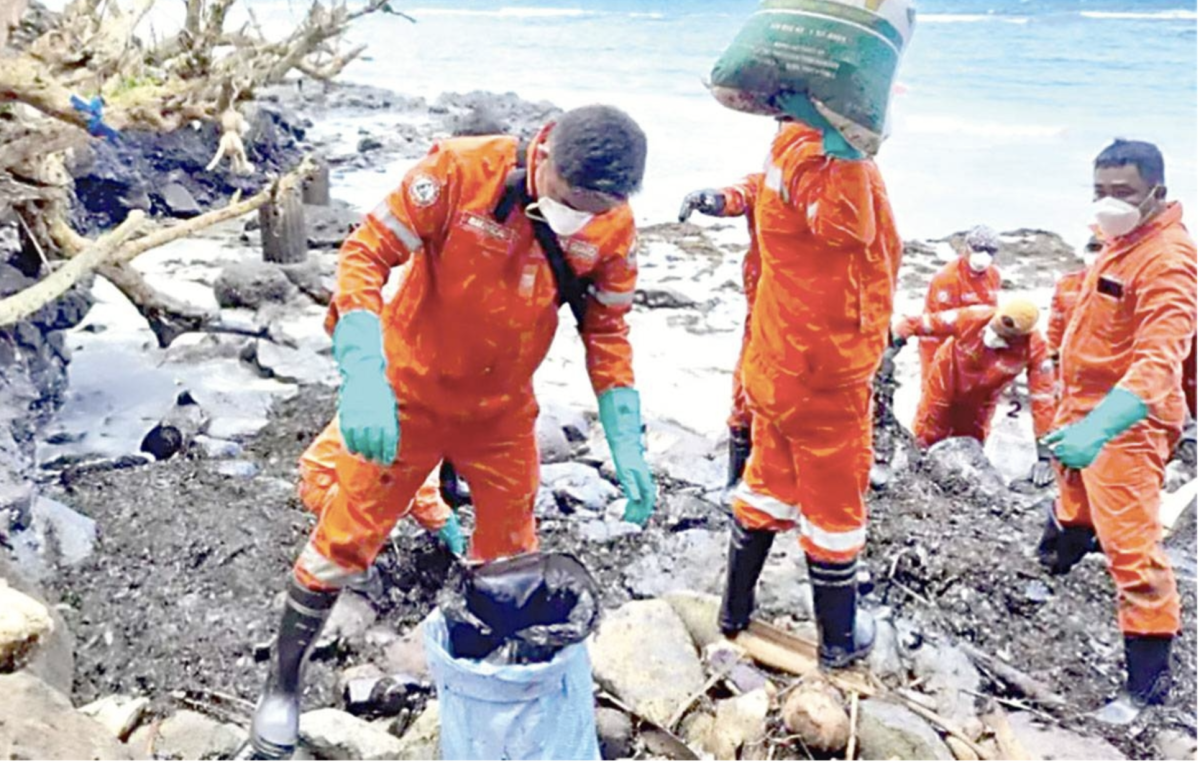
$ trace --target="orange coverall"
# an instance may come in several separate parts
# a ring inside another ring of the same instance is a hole
[[[927,291],[924,312],[930,314],[959,308],[983,305],[997,306],[997,292],[1001,285],[1001,274],[995,266],[990,266],[982,273],[976,273],[970,268],[967,257],[961,256],[946,264],[934,277]],[[922,384],[924,385],[935,355],[945,340],[933,337],[925,337],[918,343]]]
[[[734,494],[734,514],[746,529],[786,530],[799,523],[802,549],[814,559],[836,563],[853,559],[865,544],[866,509],[863,498],[872,461],[871,381],[885,350],[902,248],[882,178],[874,162],[836,160],[823,154],[821,135],[800,123],[783,124],[772,145],[762,188],[753,213],[763,271],[753,306],[750,342],[742,368],[753,415],[752,436],[754,447],[742,482]]]
[[[1181,371],[1196,334],[1197,286],[1196,248],[1182,224],[1182,211],[1177,202],[1130,234],[1108,243],[1087,275],[1063,341],[1061,367],[1064,393],[1055,418],[1056,429],[1074,423],[1094,409],[1115,385],[1137,395],[1148,407],[1148,417],[1108,443],[1090,466],[1082,470],[1057,469],[1060,491],[1058,518],[1063,525],[1094,526],[1118,591],[1119,626],[1125,634],[1170,635],[1180,630],[1180,603],[1173,572],[1161,545],[1162,531],[1158,517],[1165,466],[1186,418]]]
[[[1047,334],[1048,347],[1052,358],[1056,360],[1060,353],[1064,335],[1080,293],[1088,269],[1084,268],[1064,275],[1056,282],[1052,302]]]
[[[725,203],[723,215],[727,217],[746,216],[750,236],[750,244],[744,259],[742,268],[743,286],[747,307],[742,344],[733,376],[733,399],[731,413],[727,423],[730,428],[749,429],[751,424],[751,416],[742,378],[742,367],[749,342],[751,318],[756,290],[761,273],[761,262],[754,222],[754,206],[763,178],[762,172],[747,176],[739,183],[721,190]]]
[[[345,452],[338,424],[334,419],[300,457],[300,477],[298,490],[301,501],[306,508],[320,518],[328,507],[332,505],[338,489],[336,471],[337,461]],[[436,532],[442,528],[450,517],[451,509],[442,499],[440,487],[440,470],[435,467],[416,493],[408,512],[426,530]]]
[[[910,334],[946,339],[937,352],[925,380],[913,427],[914,436],[924,448],[951,437],[967,436],[986,443],[998,400],[1005,389],[1024,371],[1027,375],[1035,435],[1038,439],[1051,431],[1055,405],[1053,371],[1045,341],[1037,330],[1028,335],[1006,338],[1008,347],[995,349],[987,347],[983,341],[984,330],[993,319],[997,308],[981,306],[904,319]]]
[[[381,315],[388,375],[399,404],[401,443],[396,463],[385,467],[342,451],[336,459],[337,489],[294,568],[297,580],[310,588],[335,588],[366,571],[396,521],[407,512],[414,495],[438,462],[448,458],[471,486],[477,521],[470,552],[475,559],[490,559],[537,549],[533,506],[538,485],[538,452],[534,429],[538,410],[531,379],[549,349],[557,327],[559,302],[553,273],[522,210],[515,208],[503,223],[493,215],[510,172],[518,166],[517,139],[509,136],[449,139],[435,146],[342,245],[337,286],[325,327],[330,331],[345,312],[364,308]],[[623,204],[598,217],[575,236],[561,238],[569,267],[591,281],[585,322],[581,328],[592,385],[597,394],[634,384],[626,315],[632,306],[636,280],[635,229],[630,206]],[[380,293],[391,272],[412,259],[394,298],[386,306]],[[537,148],[548,137],[549,125],[528,148],[529,190],[532,195]]]

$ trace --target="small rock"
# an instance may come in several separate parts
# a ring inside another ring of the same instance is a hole
[[[230,458],[238,458],[244,450],[241,445],[233,441],[214,438],[206,435],[198,435],[194,442],[201,448],[206,457],[213,459]]]
[[[766,720],[770,707],[770,701],[765,689],[759,689],[734,698],[718,701],[716,705],[716,716],[707,747],[718,760],[735,760],[743,745],[759,737],[764,733]]]
[[[412,675],[423,681],[433,680],[429,670],[424,648],[424,622],[403,636],[395,640],[385,648],[381,666],[386,673],[400,673]]]
[[[670,535],[664,541],[658,554],[643,555],[626,568],[625,581],[631,592],[638,597],[659,597],[676,590],[691,589],[709,593],[722,591],[728,534],[699,527]]]
[[[1021,712],[1009,715],[1009,722],[1014,735],[1023,748],[1036,760],[1124,760],[1128,757],[1105,740],[1086,737],[1059,727],[1041,725],[1031,713]]]
[[[619,491],[613,485],[603,478],[597,470],[585,464],[570,462],[559,464],[546,464],[541,469],[541,482],[552,490],[560,508],[565,513],[573,513],[577,510],[582,509],[595,513],[603,512],[608,504],[619,496]]]
[[[393,717],[406,710],[410,711],[432,691],[432,686],[408,675],[394,675],[393,676],[363,677],[351,679],[346,685],[343,694],[343,698],[346,710],[356,716],[370,718]]]
[[[1156,745],[1163,759],[1168,760],[1197,760],[1197,741],[1196,737],[1180,730],[1166,729],[1157,734],[1155,740]]]
[[[49,610],[44,604],[29,596],[8,586],[7,580],[0,579],[0,672],[11,672],[19,669],[29,662],[38,648],[48,641],[55,627]]]
[[[876,616],[876,637],[875,644],[867,659],[867,663],[872,673],[878,677],[883,678],[901,675],[905,670],[900,653],[899,640],[897,629],[888,617]]]
[[[629,602],[603,619],[597,633],[588,641],[595,679],[638,713],[661,725],[668,722],[681,704],[698,691],[706,681],[704,671],[688,630],[669,604],[659,600]]]
[[[133,698],[121,695],[110,695],[79,708],[80,712],[95,718],[117,738],[122,741],[127,741],[130,735],[139,724],[150,704],[149,699],[144,697]]]
[[[215,471],[221,475],[233,478],[250,479],[258,475],[260,471],[259,467],[252,462],[244,460],[228,460],[219,462],[215,467]]]
[[[219,305],[224,308],[245,308],[256,310],[270,303],[285,303],[296,294],[296,288],[279,267],[273,264],[259,261],[246,260],[228,266],[219,275],[214,285],[214,292]]]
[[[1035,580],[1026,585],[1025,595],[1028,600],[1034,603],[1040,604],[1048,601],[1052,598],[1053,593],[1049,587],[1042,581]]]
[[[164,206],[173,217],[182,218],[191,218],[199,215],[203,212],[199,204],[189,190],[180,184],[176,183],[170,183],[161,189],[161,195]]]
[[[633,303],[652,309],[693,309],[699,307],[698,303],[677,291],[665,288],[655,289],[637,289]]]
[[[0,676],[0,755],[9,760],[126,760],[131,757],[130,749],[115,738],[110,731],[94,719],[73,709],[68,698],[27,671]],[[0,618],[6,610],[0,603]]]
[[[400,740],[400,748],[397,758],[401,760],[440,760],[440,722],[439,705],[436,700],[431,700],[422,713],[412,724]]]
[[[32,511],[34,526],[43,548],[52,547],[57,550],[58,562],[70,566],[78,565],[92,555],[97,536],[97,525],[95,521],[75,511],[62,503],[38,495],[33,504]]]
[[[214,438],[229,440],[248,440],[255,436],[270,423],[268,419],[264,417],[219,416],[213,419],[208,428],[208,434]]]
[[[401,740],[363,720],[340,710],[325,708],[302,714],[300,721],[300,735],[305,744],[324,759],[375,760],[400,760],[405,749]]]
[[[571,458],[573,450],[562,427],[558,423],[543,416],[539,416],[536,423],[536,435],[541,463],[545,464],[565,462]]]
[[[935,646],[928,644],[918,651],[914,657],[913,673],[924,680],[923,691],[934,696],[938,713],[961,728],[976,719],[975,707],[976,693],[980,691],[982,679],[970,658],[961,649],[944,643]]]
[[[284,382],[332,387],[338,386],[340,379],[335,362],[331,358],[306,349],[291,348],[265,339],[255,341],[253,363],[257,365],[260,374]]]
[[[240,747],[243,737],[242,732],[236,726],[219,722],[193,711],[182,710],[167,719],[159,726],[154,748],[159,757],[193,760],[228,758]]]
[[[953,760],[953,756],[938,734],[928,723],[906,708],[880,700],[869,699],[861,702],[859,706],[858,734],[860,757],[864,760]]]
[[[349,590],[344,590],[338,598],[322,632],[320,640],[323,645],[337,641],[350,642],[361,640],[377,618],[377,613],[368,599]]]
[[[381,149],[383,148],[383,143],[377,138],[373,136],[367,136],[359,140],[357,147],[358,153],[365,153]]]
[[[716,719],[712,713],[707,711],[696,711],[687,715],[680,725],[679,735],[687,745],[696,751],[706,751],[709,755],[713,754],[708,749]]]
[[[986,496],[997,497],[1007,492],[1007,482],[986,455],[982,444],[970,437],[956,437],[939,442],[928,450],[925,461],[935,482],[947,493],[969,493],[976,490]]]
[[[624,713],[610,707],[599,707],[596,711],[596,722],[601,754],[603,760],[615,760],[629,757],[632,751],[633,737],[633,725],[631,719]]]
[[[145,436],[140,445],[139,450],[153,456],[156,461],[166,461],[183,449],[184,443],[182,433],[177,427],[160,423],[154,426]]]
[[[824,752],[833,752],[844,749],[848,745],[850,730],[850,720],[841,700],[829,685],[813,683],[804,685],[795,690],[787,697],[782,712],[783,721],[789,731],[799,735],[807,748]]]
[[[720,600],[718,596],[694,591],[677,591],[666,594],[663,598],[672,608],[688,630],[695,646],[700,649],[722,641],[723,637],[717,625]]]

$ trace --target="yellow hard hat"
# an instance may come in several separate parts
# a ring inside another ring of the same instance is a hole
[[[997,332],[1012,336],[1027,335],[1033,332],[1037,325],[1039,317],[1039,310],[1031,301],[1024,299],[1013,299],[1006,302],[1000,306],[996,313],[994,321]]]

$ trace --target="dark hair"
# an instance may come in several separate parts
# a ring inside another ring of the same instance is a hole
[[[1165,173],[1163,156],[1157,146],[1148,142],[1117,139],[1097,156],[1094,167],[1099,168],[1108,168],[1135,165],[1140,176],[1144,181],[1153,186],[1160,186],[1165,184]]]
[[[611,106],[593,105],[571,110],[560,117],[552,131],[552,153],[555,169],[571,187],[591,190],[626,198],[640,189],[645,167],[647,144],[645,134],[633,119],[622,111]]]

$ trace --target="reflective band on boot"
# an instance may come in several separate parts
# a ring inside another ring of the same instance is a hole
[[[847,562],[822,562],[807,556],[809,573],[812,586],[814,608],[820,639],[819,658],[822,668],[833,669],[845,667],[868,654],[873,646],[875,635],[874,618],[864,612],[862,617],[857,617],[857,559]]]

